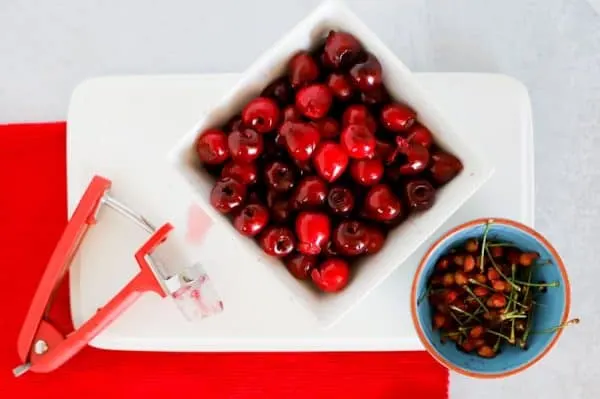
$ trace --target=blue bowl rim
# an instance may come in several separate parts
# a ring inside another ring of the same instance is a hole
[[[421,342],[432,357],[437,361],[447,368],[461,374],[471,377],[483,379],[492,379],[506,377],[516,374],[532,366],[544,357],[555,345],[562,333],[563,329],[559,329],[555,336],[539,354],[523,365],[509,371],[497,373],[479,373],[464,369],[451,363],[437,352],[423,331],[418,320],[416,292],[419,278],[433,251],[444,241],[450,237],[463,230],[488,223],[492,223],[498,225],[504,225],[516,228],[534,237],[545,246],[552,255],[555,260],[564,281],[565,293],[565,303],[564,312],[561,320],[561,324],[567,322],[570,311],[571,292],[569,279],[562,259],[556,250],[545,237],[530,227],[520,222],[514,220],[503,218],[478,218],[459,225],[447,231],[433,243],[422,258],[414,275],[411,291],[411,314],[414,327]]]

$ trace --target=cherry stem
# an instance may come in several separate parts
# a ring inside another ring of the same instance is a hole
[[[510,313],[506,313],[500,316],[500,319],[503,321],[514,319],[522,319],[527,318],[527,315],[521,312],[508,312]]]
[[[501,338],[502,337],[498,337],[496,342],[493,348],[494,353],[495,352],[498,352],[500,346]]]
[[[497,332],[493,330],[487,330],[486,332],[490,333],[504,339],[508,342],[512,344],[514,343],[514,340],[511,340],[511,338],[499,332]]]
[[[450,305],[449,308],[455,311],[471,317],[471,318],[475,318],[476,320],[480,321],[476,316],[468,312],[457,307],[453,305]]]
[[[542,330],[530,332],[533,334],[539,334],[552,333],[560,329],[566,328],[567,327],[571,325],[575,325],[580,323],[580,319],[579,318],[575,318],[568,321],[557,326]]]
[[[550,283],[532,283],[516,280],[514,280],[514,282],[522,285],[528,287],[559,287],[561,282],[557,281]]]
[[[486,247],[487,236],[491,225],[492,222],[493,224],[493,220],[489,219],[484,230],[484,232],[482,242],[482,246],[480,256],[480,269],[481,273],[484,273],[484,251]]]
[[[471,297],[473,297],[485,311],[485,312],[489,312],[489,311],[485,305],[473,292],[469,287],[465,285],[464,287],[465,291],[467,291]]]
[[[492,265],[495,269],[500,275],[502,277],[516,290],[520,292],[521,291],[521,287],[517,285],[508,278],[504,274],[497,265],[494,260],[490,253],[488,248],[484,247],[485,250],[490,260]]]
[[[490,290],[492,291],[496,291],[493,288],[485,284],[481,283],[476,280],[472,279],[467,280],[472,284],[477,285]],[[517,305],[522,307],[524,308],[528,308],[528,306],[521,303],[515,300],[513,302]],[[510,302],[510,297],[505,294],[502,293],[502,294],[505,298],[509,300],[509,304]]]
[[[500,243],[491,243],[487,245],[489,247],[487,248],[496,247],[514,247],[518,248],[518,246],[512,243],[506,242],[502,242]]]

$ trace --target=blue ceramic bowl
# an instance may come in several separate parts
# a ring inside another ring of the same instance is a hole
[[[432,329],[432,307],[427,299],[418,300],[423,297],[427,289],[428,280],[438,259],[450,249],[461,245],[469,238],[476,237],[480,239],[483,235],[486,224],[491,221],[487,239],[512,243],[526,251],[534,251],[540,253],[540,260],[550,260],[551,264],[535,266],[532,281],[559,282],[559,287],[548,288],[545,294],[539,296],[535,299],[540,305],[535,308],[533,319],[533,332],[551,328],[567,321],[570,305],[570,287],[567,274],[563,262],[557,252],[544,237],[530,228],[518,222],[504,219],[478,219],[459,226],[449,231],[436,241],[423,258],[416,273],[411,290],[411,311],[414,324],[421,341],[429,353],[438,361],[448,368],[471,377],[486,378],[498,378],[518,373],[540,360],[552,347],[557,341],[563,329],[552,333],[540,334],[531,334],[528,339],[528,350],[503,344],[502,351],[494,358],[488,359],[459,351],[451,340],[442,345],[439,331]]]

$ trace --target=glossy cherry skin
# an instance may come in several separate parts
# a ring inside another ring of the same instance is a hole
[[[322,291],[329,293],[339,292],[347,286],[349,280],[350,274],[348,263],[344,260],[340,258],[329,258],[322,263],[316,268],[311,271],[311,278],[315,285]]]
[[[410,208],[419,211],[423,211],[432,207],[434,203],[436,193],[434,187],[426,180],[420,179],[418,180],[410,181],[406,186],[405,191],[406,201]]]
[[[221,175],[223,177],[231,177],[246,185],[250,185],[256,183],[257,179],[257,166],[253,163],[245,163],[230,161],[223,168]]]
[[[384,166],[380,159],[376,158],[368,159],[353,160],[350,167],[350,173],[355,181],[364,186],[370,186],[379,182],[382,178],[384,174]]]
[[[367,226],[367,239],[366,248],[364,253],[368,255],[374,254],[380,251],[383,246],[385,242],[385,236],[382,230],[378,228],[371,226]]]
[[[227,141],[227,136],[223,131],[216,129],[208,129],[202,133],[196,142],[196,151],[200,160],[204,163],[212,165],[222,164],[224,162],[229,158],[230,154]]]
[[[280,106],[284,106],[290,104],[294,101],[294,94],[292,89],[286,76],[284,76],[275,80],[271,83],[261,92],[260,97],[269,97],[277,101]]]
[[[226,214],[243,204],[246,194],[246,186],[232,178],[226,177],[218,180],[211,191],[210,197],[210,201],[213,207],[223,214]]]
[[[368,52],[366,59],[355,64],[349,71],[350,76],[355,86],[359,88],[363,92],[371,92],[382,84],[382,68],[376,57],[372,54]]]
[[[307,176],[300,181],[290,200],[294,209],[307,209],[319,207],[325,203],[328,191],[326,183],[320,178],[316,176]]]
[[[374,157],[380,158],[385,165],[391,165],[395,160],[397,156],[398,152],[396,146],[384,141],[376,139],[376,144]]]
[[[295,244],[295,239],[292,231],[286,227],[274,226],[270,226],[263,231],[259,237],[259,243],[264,252],[271,256],[282,257],[289,255],[294,250]]]
[[[404,154],[405,158],[398,169],[401,175],[414,175],[420,173],[426,169],[430,160],[430,155],[428,150],[421,145],[409,143],[405,138],[398,136],[396,139],[399,153]]]
[[[330,141],[322,141],[315,151],[313,157],[313,162],[316,170],[319,175],[328,182],[332,182],[338,179],[343,174],[347,167],[349,160],[349,158],[342,146],[337,143]]]
[[[283,122],[288,121],[301,121],[301,115],[299,111],[292,105],[288,105],[283,109],[282,114],[282,120]]]
[[[273,191],[280,193],[286,192],[294,187],[296,178],[293,168],[289,165],[280,161],[274,161],[267,164],[264,169],[266,183]]]
[[[371,133],[375,134],[377,127],[376,121],[375,120],[366,106],[359,104],[355,104],[347,107],[344,112],[342,116],[342,127],[354,124],[364,125],[368,127]]]
[[[329,239],[331,234],[331,224],[329,216],[323,212],[303,211],[298,214],[295,225],[296,233],[298,239],[297,250],[302,253],[309,255],[316,255],[320,253],[322,246],[324,246]]]
[[[280,133],[285,139],[286,146],[292,158],[299,161],[305,161],[310,158],[320,140],[319,130],[314,126],[308,123],[296,122],[286,122],[281,126]]]
[[[398,133],[407,131],[408,129],[412,127],[416,120],[416,113],[408,107],[404,105],[396,103],[385,105],[381,112],[381,122],[386,129]]]
[[[436,152],[432,154],[432,163],[429,169],[432,177],[437,184],[444,184],[453,179],[457,174],[463,170],[463,166],[460,160],[451,154],[443,152]]]
[[[372,219],[382,221],[390,221],[395,219],[402,215],[402,204],[399,198],[395,195],[390,187],[384,184],[379,184],[372,187],[367,194],[365,198],[364,209],[365,213]]]
[[[289,272],[296,278],[300,280],[305,280],[309,278],[311,272],[317,265],[318,257],[313,255],[308,255],[300,253],[294,253],[285,259],[285,264]]]
[[[351,191],[347,188],[343,187],[333,187],[329,192],[327,196],[327,203],[329,207],[334,214],[343,216],[347,215],[354,209],[355,201],[354,196]]]
[[[296,97],[296,107],[300,112],[300,113],[308,118],[315,120],[322,118],[326,116],[333,102],[333,96],[331,90],[325,84],[311,84],[311,85],[304,87],[297,92]]]
[[[370,157],[375,153],[375,147],[376,143],[374,135],[371,132],[365,125],[349,125],[343,129],[340,138],[340,143],[345,152],[352,158],[359,159]]]
[[[264,142],[262,136],[254,130],[246,127],[245,129],[234,131],[228,136],[228,146],[233,159],[240,162],[251,163],[263,152]]]
[[[326,66],[334,69],[347,68],[354,64],[362,51],[362,47],[358,39],[349,33],[343,32],[330,31],[326,39],[323,52],[323,61]]]
[[[246,105],[242,111],[242,121],[244,125],[253,129],[260,133],[266,133],[274,130],[279,122],[280,112],[278,104],[272,99],[268,97],[258,97],[253,99]]]
[[[333,233],[333,241],[337,250],[342,254],[348,256],[356,256],[365,252],[367,245],[368,237],[368,233],[365,225],[358,221],[342,221],[335,229]]]
[[[340,133],[340,129],[339,124],[333,117],[327,117],[322,119],[312,122],[318,129],[321,135],[321,138],[326,139],[333,139],[338,137]]]
[[[332,73],[327,77],[326,82],[331,91],[336,98],[341,101],[348,101],[353,97],[354,93],[354,89],[347,75],[339,73]]]
[[[233,222],[235,228],[242,234],[246,236],[254,236],[264,229],[269,220],[269,211],[263,205],[257,204],[248,204],[234,217]]]
[[[316,62],[311,55],[311,54],[306,51],[299,51],[291,58],[288,64],[288,73],[291,86],[296,89],[314,81],[319,77],[319,68]]]
[[[364,104],[371,105],[371,106],[389,102],[390,98],[389,94],[383,85],[381,85],[370,91],[361,93],[361,100]]]
[[[413,144],[417,144],[429,149],[433,143],[433,137],[430,131],[424,126],[416,122],[408,131],[407,139],[409,143]]]

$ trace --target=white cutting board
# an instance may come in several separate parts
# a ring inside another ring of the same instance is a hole
[[[145,296],[91,342],[92,346],[109,349],[171,351],[246,351],[423,350],[412,325],[409,307],[409,291],[414,271],[427,246],[447,229],[470,219],[487,216],[514,218],[532,226],[534,200],[532,123],[529,98],[525,87],[508,76],[488,74],[417,74],[418,78],[453,123],[480,148],[497,168],[489,182],[404,264],[332,329],[322,330],[272,281],[273,277],[248,264],[254,260],[239,258],[227,234],[213,225],[201,243],[188,238],[187,224],[194,203],[188,189],[170,168],[166,160],[166,152],[236,80],[236,75],[103,77],[84,82],[73,93],[68,116],[68,206],[71,213],[94,173],[112,179],[114,195],[144,215],[157,225],[170,220],[176,227],[173,244],[192,261],[201,261],[215,283],[224,303],[224,313],[189,324],[172,302],[150,295]],[[136,270],[133,254],[147,235],[115,214],[103,211],[100,223],[91,230],[74,263],[70,277],[72,315],[76,327],[87,319],[126,283]]]

